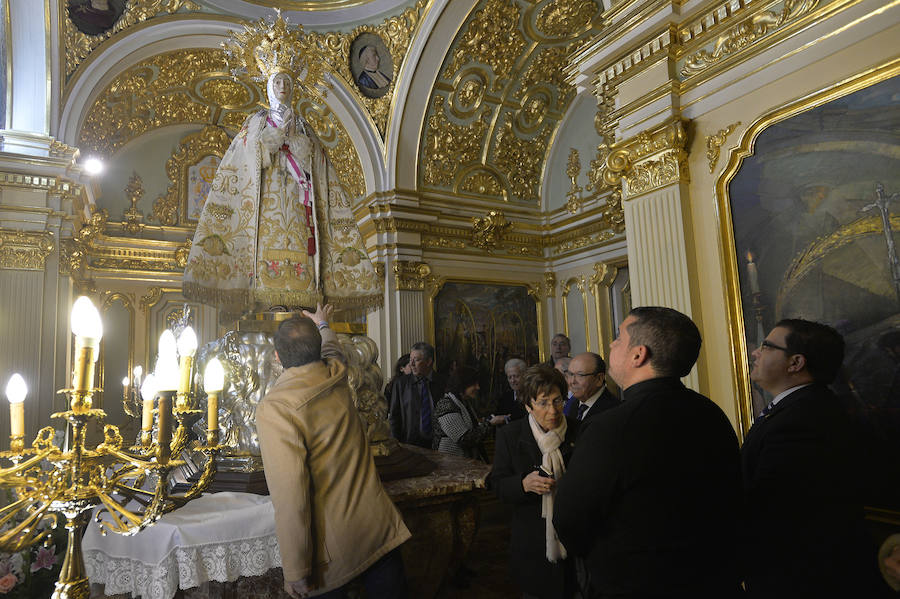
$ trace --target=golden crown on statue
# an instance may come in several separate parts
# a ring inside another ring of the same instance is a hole
[[[242,31],[232,33],[230,39],[222,44],[231,73],[235,78],[246,77],[258,82],[265,82],[272,74],[285,73],[291,76],[295,85],[303,89],[307,95],[323,95],[330,86],[325,80],[326,62],[322,60],[314,42],[304,34],[302,26],[291,27],[289,21],[282,17],[280,9],[276,9],[276,18],[262,19],[252,24],[245,24]]]

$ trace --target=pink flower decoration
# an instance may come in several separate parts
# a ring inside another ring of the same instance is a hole
[[[299,264],[295,264],[294,268],[296,276],[300,277],[303,272],[304,269],[302,264],[298,263]]]
[[[15,587],[18,581],[15,575],[11,573],[4,575],[0,580],[0,593],[4,594],[7,593]]]
[[[45,547],[41,546],[38,550],[37,554],[30,567],[32,572],[35,572],[41,569],[51,569],[56,564],[57,559],[53,551]]]

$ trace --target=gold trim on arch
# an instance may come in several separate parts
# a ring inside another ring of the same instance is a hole
[[[747,347],[739,282],[739,274],[728,188],[745,158],[754,154],[755,141],[763,131],[772,125],[843,96],[850,94],[900,74],[900,58],[896,58],[880,66],[870,69],[790,102],[769,112],[755,121],[742,133],[739,145],[729,151],[727,165],[715,183],[716,198],[719,217],[719,231],[724,260],[725,294],[733,371],[733,383],[736,390],[736,406],[740,426],[738,432],[743,440],[753,421]]]
[[[434,347],[435,341],[434,301],[437,295],[446,283],[456,283],[490,285],[489,284],[524,287],[529,295],[535,303],[538,338],[539,361],[543,362],[547,359],[545,346],[546,342],[544,331],[544,317],[543,294],[541,290],[543,286],[543,282],[526,282],[515,280],[508,280],[492,279],[488,281],[482,279],[458,277],[439,277],[431,276],[425,283],[425,302],[424,318],[425,339]]]

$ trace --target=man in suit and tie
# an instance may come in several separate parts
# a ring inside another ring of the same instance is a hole
[[[521,358],[511,358],[505,364],[504,369],[510,389],[499,397],[495,405],[493,415],[502,417],[496,421],[499,426],[524,417],[526,412],[523,406],[523,400],[520,396],[523,377],[527,364]]]
[[[834,393],[826,386],[834,380],[844,359],[844,340],[836,330],[824,324],[796,319],[781,320],[752,354],[751,380],[775,397],[755,419],[742,448],[743,479],[747,502],[746,549],[746,585],[750,596],[768,599],[804,597],[879,597],[875,549],[864,530],[862,495],[866,482],[861,479],[860,443],[853,425]]]
[[[558,482],[553,521],[560,539],[571,555],[582,558],[589,577],[584,594],[588,599],[617,598],[727,599],[740,592],[740,577],[737,568],[737,518],[741,511],[740,464],[739,448],[734,429],[722,410],[707,398],[685,387],[679,379],[689,373],[699,354],[701,339],[699,330],[687,316],[669,308],[643,307],[630,311],[610,349],[610,375],[622,390],[623,404],[593,417],[588,427],[580,431],[567,472]],[[592,372],[575,360],[569,368],[578,373]]]
[[[604,411],[618,405],[619,401],[608,389],[605,383],[606,365],[602,357],[596,353],[586,352],[573,357],[569,364],[569,391],[577,401],[574,417],[581,422],[580,431],[584,429],[590,419]]]
[[[430,449],[432,445],[432,415],[435,402],[441,398],[444,392],[444,379],[434,372],[434,347],[424,342],[418,342],[412,346],[410,353],[410,365],[412,372],[397,379],[392,388],[389,410],[389,421],[392,434],[398,441]]]

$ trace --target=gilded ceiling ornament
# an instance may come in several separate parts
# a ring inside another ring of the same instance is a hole
[[[445,96],[435,95],[432,102],[433,112],[428,120],[426,134],[426,146],[424,150],[424,181],[427,185],[450,186],[459,167],[475,162],[479,159],[485,139],[490,110],[486,108],[480,118],[467,125],[459,125],[449,121],[444,111]]]
[[[481,9],[477,10],[452,52],[452,58],[443,71],[443,78],[451,79],[457,71],[469,62],[479,62],[490,66],[495,77],[494,88],[498,90],[502,88],[502,81],[509,79],[513,67],[526,45],[526,41],[519,29],[520,21],[520,10],[516,4],[508,0],[488,0]]]
[[[464,175],[456,191],[472,195],[479,196],[500,197],[504,201],[508,201],[508,195],[506,191],[503,187],[500,178],[490,170],[486,168],[478,168]]]
[[[568,199],[566,206],[568,211],[573,214],[577,213],[582,205],[582,199],[581,194],[583,190],[577,182],[577,178],[581,172],[581,164],[578,150],[574,148],[570,148],[567,164],[566,173],[570,180],[570,188],[566,195]]]
[[[727,138],[741,122],[739,121],[724,128],[720,130],[715,134],[706,137],[707,154],[706,155],[709,162],[709,167],[710,173],[714,172],[716,164],[720,155],[720,148],[725,142]]]
[[[464,74],[459,80],[456,86],[449,105],[452,114],[457,118],[464,119],[472,116],[475,112],[482,104],[484,97],[487,79],[487,75],[481,68],[474,68],[472,72]]]
[[[536,58],[532,60],[522,77],[516,97],[522,97],[525,90],[529,90],[538,85],[553,86],[557,92],[555,110],[559,112],[565,112],[576,94],[575,87],[567,83],[565,76],[565,69],[568,64],[569,51],[567,47],[561,46],[551,46],[541,49]]]
[[[820,0],[785,0],[780,14],[767,10],[752,16],[724,32],[715,41],[711,50],[701,50],[687,57],[680,71],[682,76],[687,77],[698,74],[731,55],[740,51],[806,14],[818,6]]]
[[[530,139],[523,139],[517,136],[514,130],[512,114],[507,113],[501,130],[497,135],[493,153],[493,161],[497,169],[506,177],[511,193],[522,200],[535,202],[539,200],[538,192],[542,167],[552,128],[545,125],[539,133]]]
[[[188,224],[188,170],[204,158],[211,155],[222,158],[230,143],[229,135],[220,127],[206,126],[201,130],[187,135],[181,139],[178,146],[166,163],[166,170],[169,181],[169,185],[165,196],[161,196],[154,200],[152,218],[164,226],[174,226],[178,224]]]
[[[562,37],[570,35],[574,32],[583,29],[589,25],[593,17],[599,10],[597,3],[592,0],[554,0],[543,7],[540,11],[536,20],[537,27],[543,34],[549,37]]]
[[[226,79],[227,69],[224,52],[218,49],[186,49],[161,54],[148,58],[117,76],[100,94],[91,107],[80,130],[79,146],[85,150],[109,157],[130,141],[146,132],[170,125],[181,124],[205,125],[216,122],[236,132],[248,114],[260,105],[261,92],[256,86]],[[234,106],[235,99],[247,99],[243,105]],[[208,81],[227,82],[207,85]]]
[[[97,35],[88,35],[79,30],[67,15],[65,20],[66,77],[69,78],[83,60],[99,45],[107,39],[139,23],[159,15],[176,13],[180,10],[189,11],[199,11],[201,6],[190,0],[144,0],[140,2],[130,1],[126,3],[126,8],[120,17],[110,29]]]
[[[0,269],[42,271],[45,267],[47,258],[56,248],[52,233],[45,231],[29,231],[0,229]]]
[[[431,268],[426,262],[410,261],[400,261],[393,262],[392,269],[395,275],[395,285],[397,290],[407,290],[420,291],[424,290],[432,272]]]
[[[498,210],[492,210],[484,217],[473,217],[472,240],[473,245],[489,253],[499,247],[512,223],[507,221],[502,211]]]
[[[141,222],[143,215],[141,211],[137,209],[137,204],[144,195],[143,183],[141,177],[134,171],[128,183],[124,190],[126,197],[130,202],[130,208],[125,211],[124,216],[123,227],[126,232],[131,235],[137,235],[143,230],[144,226]]]

